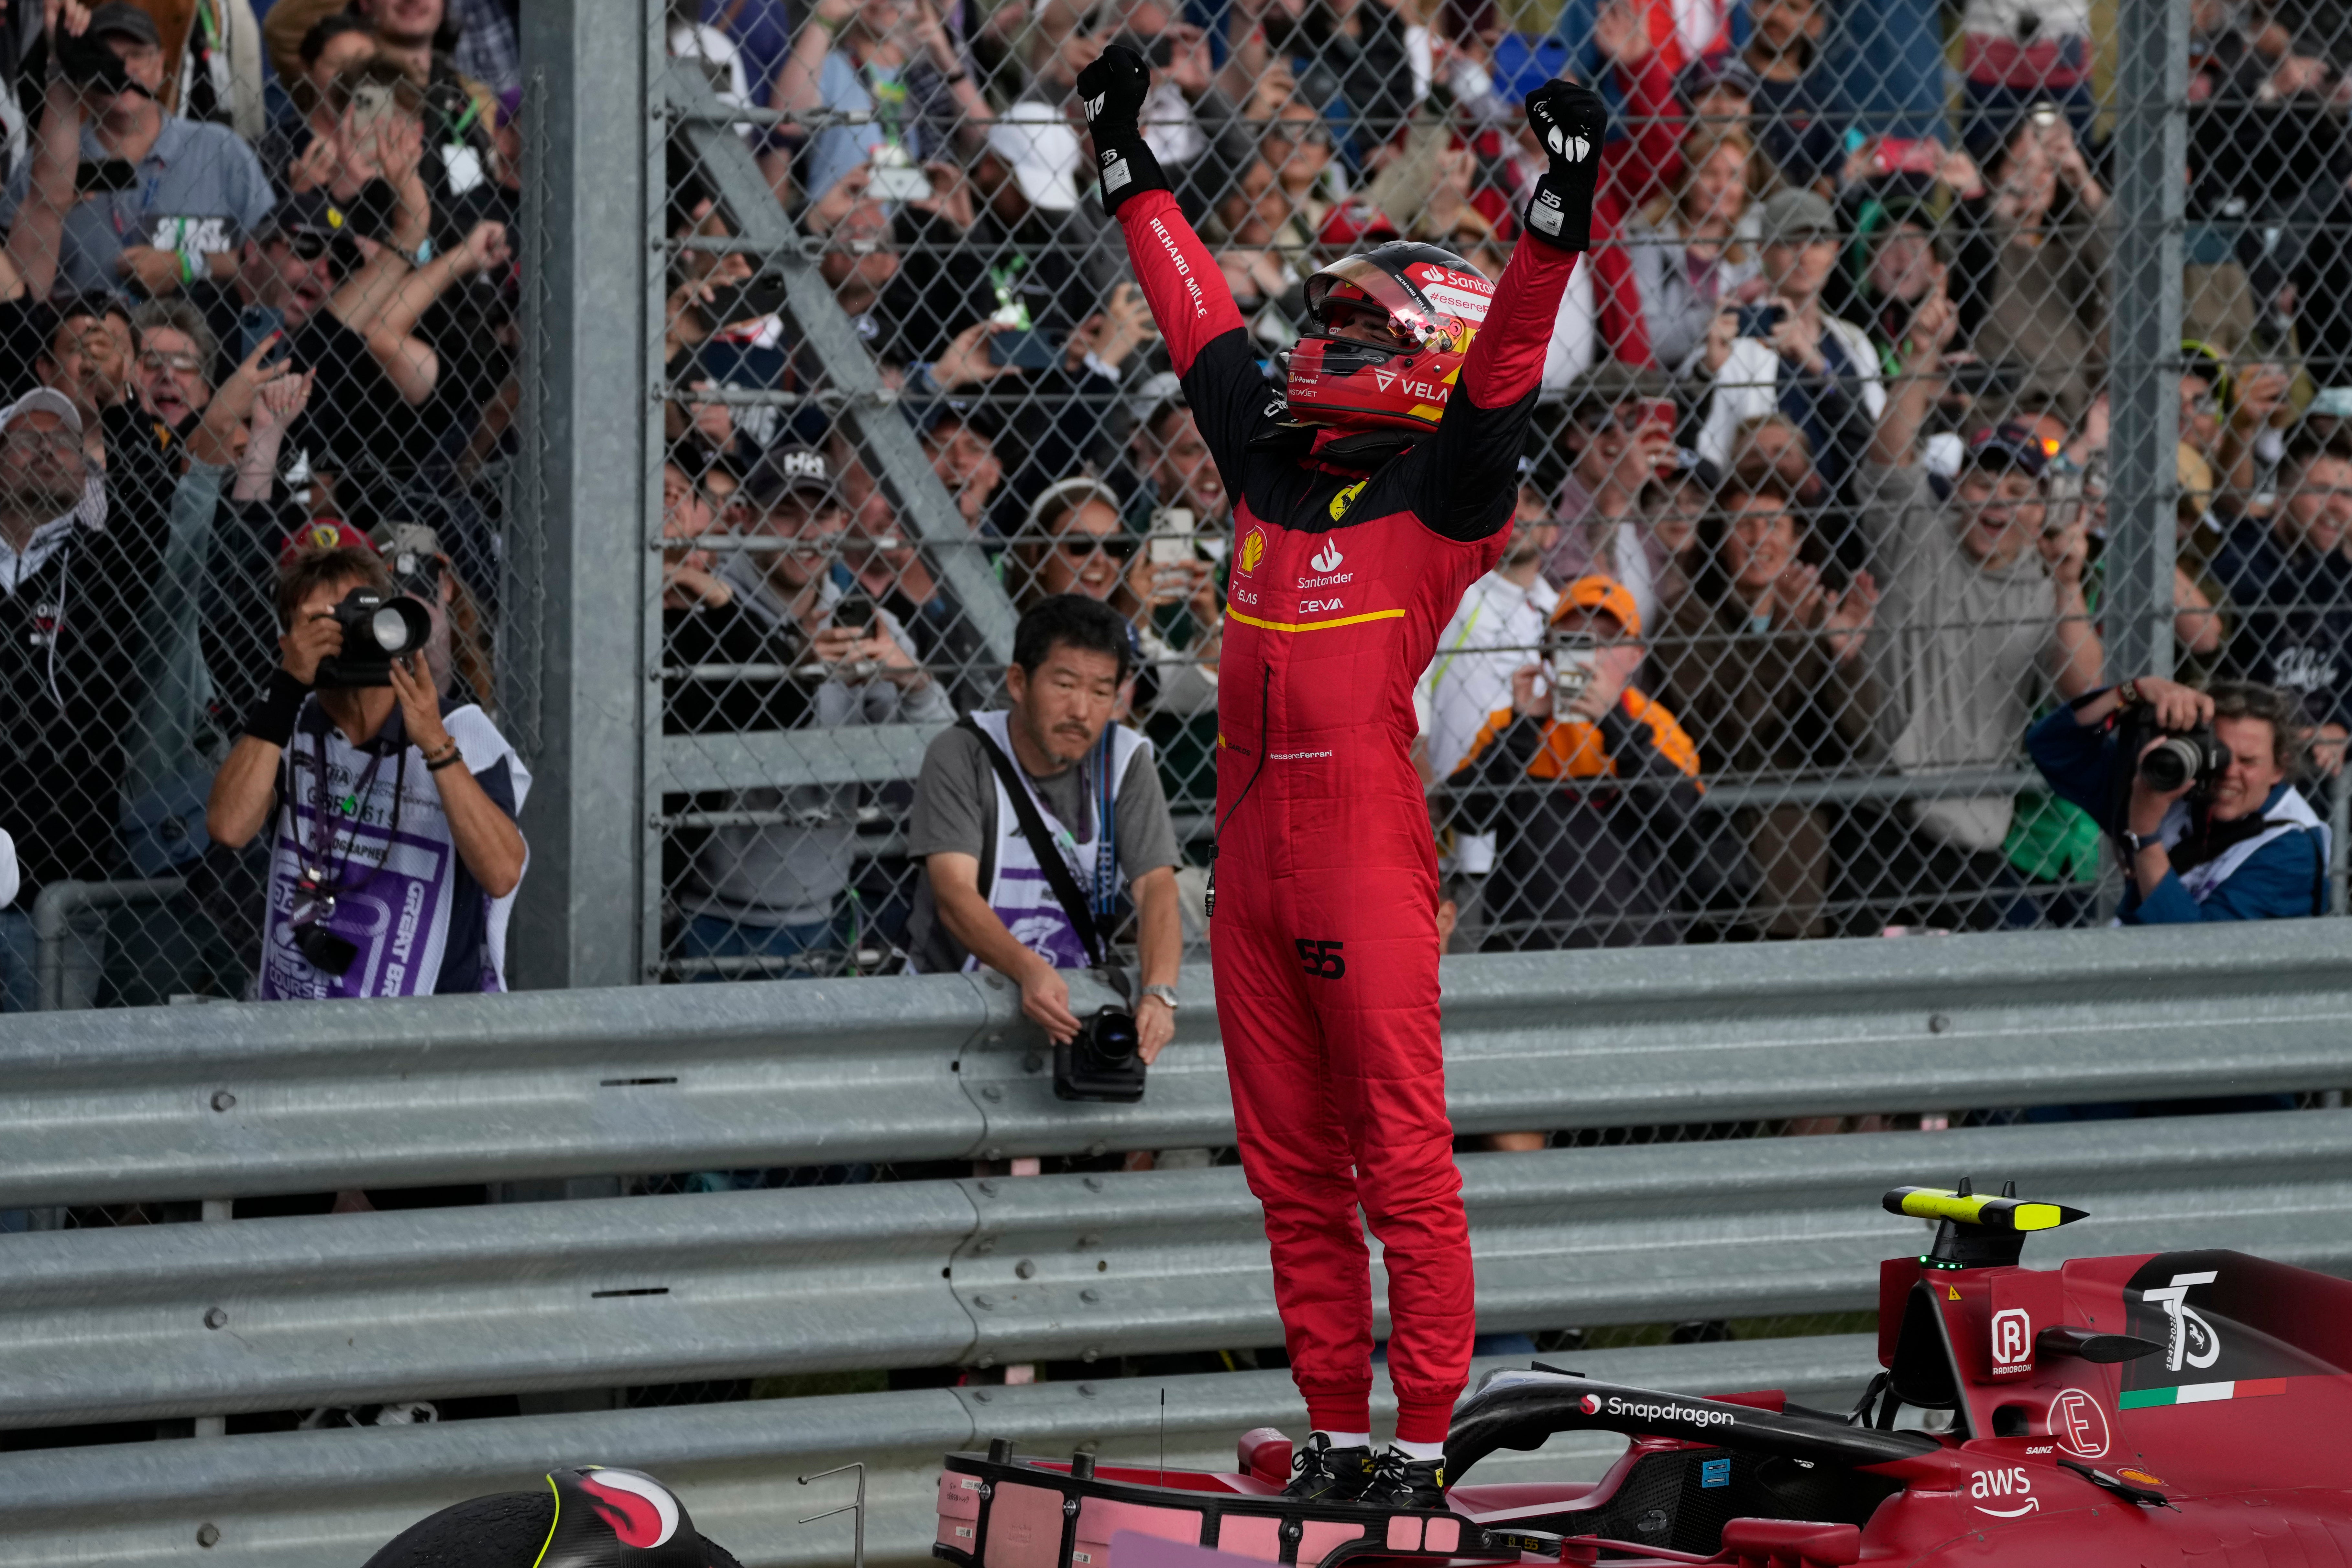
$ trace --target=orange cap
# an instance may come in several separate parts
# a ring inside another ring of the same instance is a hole
[[[1596,574],[1579,577],[1568,584],[1550,616],[1553,624],[1577,610],[1602,610],[1616,618],[1628,636],[1640,636],[1642,628],[1640,613],[1631,591],[1614,578]]]

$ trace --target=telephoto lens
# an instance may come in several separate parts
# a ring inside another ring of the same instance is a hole
[[[341,652],[320,661],[315,683],[320,689],[378,687],[390,685],[389,665],[394,657],[404,658],[421,649],[432,635],[431,615],[422,602],[407,595],[385,595],[364,587],[352,589],[334,608],[334,616],[343,630]]]

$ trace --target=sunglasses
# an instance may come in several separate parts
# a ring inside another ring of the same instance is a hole
[[[1116,561],[1124,562],[1131,558],[1140,542],[1136,536],[1123,533],[1099,536],[1086,534],[1067,535],[1058,538],[1054,545],[1068,561],[1082,562],[1099,551]]]
[[[158,351],[151,351],[142,355],[139,363],[143,370],[152,373],[165,371],[182,374],[193,373],[200,369],[200,362],[194,354],[168,353]]]

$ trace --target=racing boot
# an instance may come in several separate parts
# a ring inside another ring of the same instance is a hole
[[[1314,1432],[1294,1455],[1291,1478],[1282,1495],[1287,1498],[1327,1503],[1355,1502],[1375,1479],[1372,1454],[1369,1446],[1333,1447],[1326,1433]]]
[[[1359,1502],[1390,1510],[1444,1511],[1447,1507],[1444,1498],[1445,1465],[1444,1458],[1414,1459],[1392,1446],[1378,1456],[1370,1484],[1361,1492]]]

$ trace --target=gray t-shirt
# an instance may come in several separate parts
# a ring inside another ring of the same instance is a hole
[[[971,854],[988,872],[997,829],[994,772],[979,736],[960,726],[949,729],[929,742],[918,781],[908,833],[907,853],[919,863],[932,853]],[[1152,756],[1147,752],[1137,754],[1118,785],[1112,826],[1118,864],[1130,880],[1152,869],[1181,863],[1173,826]],[[1093,835],[1095,786],[1089,762],[1049,776],[1028,775],[1048,812],[1081,841]],[[957,972],[969,955],[938,921],[927,869],[919,879],[908,926],[909,948],[919,966],[927,973]]]
[[[202,254],[232,248],[261,224],[275,205],[275,196],[254,152],[227,127],[165,114],[156,142],[136,167],[132,190],[96,193],[76,202],[64,217],[59,275],[72,291],[121,291],[126,284],[115,260],[125,246],[141,245]],[[0,226],[12,222],[27,192],[30,157],[20,161],[0,201]],[[100,163],[110,157],[88,122],[82,127],[80,157]]]

